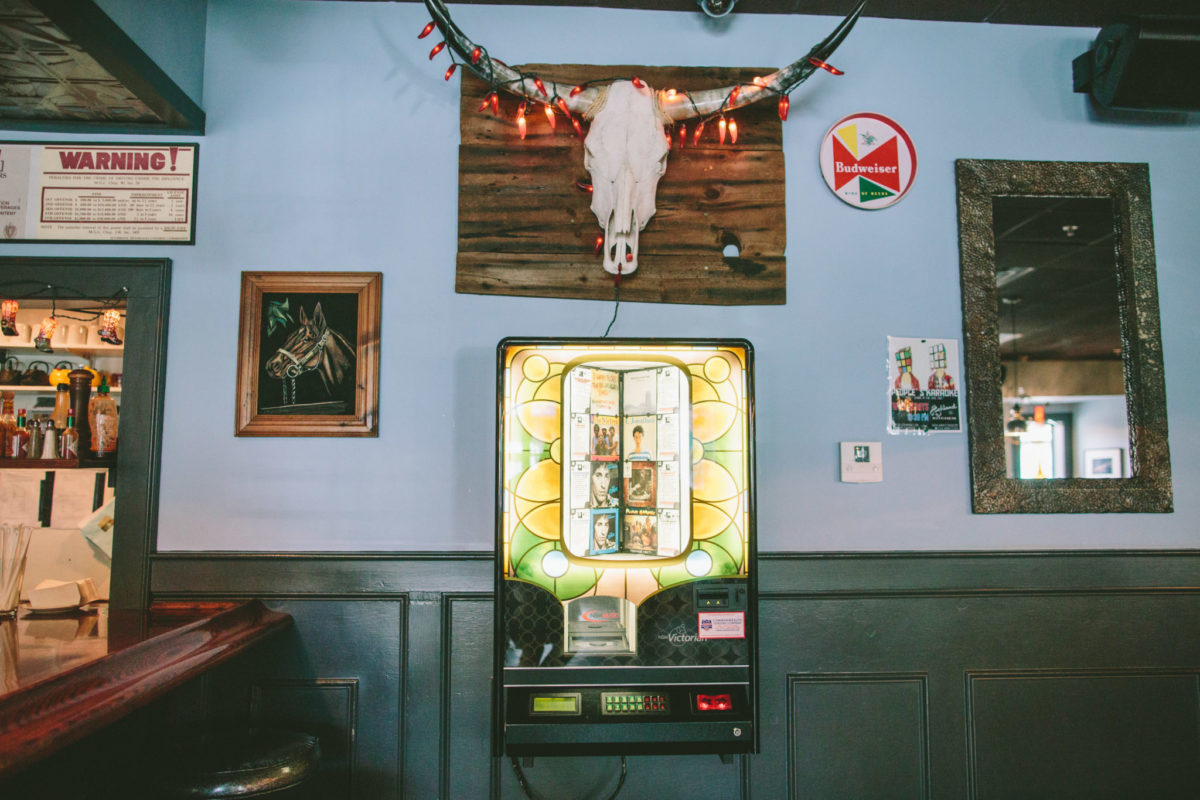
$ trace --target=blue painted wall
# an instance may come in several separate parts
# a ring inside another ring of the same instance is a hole
[[[767,550],[1189,548],[1197,546],[1200,392],[1196,200],[1200,124],[1144,125],[1098,121],[1070,87],[1070,59],[1087,48],[1096,30],[863,19],[834,59],[847,76],[817,75],[795,94],[784,140],[787,168],[789,300],[787,306],[727,308],[622,304],[614,336],[739,336],[756,344],[760,548]],[[455,295],[458,88],[442,81],[446,60],[427,61],[429,42],[414,38],[428,16],[419,4],[214,0],[208,4],[204,103],[209,125],[201,143],[197,245],[193,247],[15,246],[14,255],[166,255],[174,260],[159,539],[163,550],[382,550],[490,548],[492,538],[494,347],[506,335],[601,335],[613,312],[611,303]],[[965,435],[890,437],[885,433],[886,336],[961,337],[954,158],[1149,162],[1151,169],[1177,511],[1169,515],[972,516]],[[372,440],[236,439],[233,430],[240,270],[381,270],[384,274],[380,437]],[[733,15],[719,31],[697,14],[459,5],[455,19],[502,60],[528,62],[779,65],[796,58],[836,24],[830,17]],[[919,174],[909,196],[888,210],[868,214],[840,203],[824,188],[817,162],[818,141],[832,122],[853,111],[883,112],[907,127],[919,151]],[[837,441],[884,440],[885,483],[859,486],[837,482]]]

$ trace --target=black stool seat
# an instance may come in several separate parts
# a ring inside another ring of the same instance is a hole
[[[252,798],[296,792],[317,773],[320,755],[317,737],[300,733],[261,728],[208,732],[173,743],[159,773],[159,789],[166,798]]]

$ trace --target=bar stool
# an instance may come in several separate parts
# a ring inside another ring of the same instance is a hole
[[[156,778],[156,789],[163,798],[189,798],[196,800],[211,798],[252,798],[269,797],[275,800],[308,798],[319,766],[320,754],[317,738],[306,734],[272,729],[259,728],[227,731],[212,731],[171,743]]]

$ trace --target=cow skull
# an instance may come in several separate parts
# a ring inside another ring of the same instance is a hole
[[[591,208],[604,231],[604,269],[613,274],[629,274],[637,269],[638,235],[655,212],[655,196],[658,183],[666,168],[669,149],[663,131],[665,119],[654,92],[643,84],[640,88],[628,81],[611,83],[600,95],[584,145],[584,166],[591,176],[593,189]]]
[[[420,36],[426,36],[436,27],[445,39],[430,52],[430,59],[448,45],[458,59],[496,90],[504,90],[527,99],[538,99],[591,119],[591,126],[584,143],[584,165],[592,178],[592,210],[604,231],[604,268],[614,275],[628,275],[638,268],[638,235],[655,212],[655,194],[659,180],[665,172],[669,148],[664,126],[698,117],[703,119],[766,99],[780,99],[780,117],[786,117],[786,98],[791,91],[821,66],[849,33],[867,2],[863,1],[823,40],[797,61],[750,84],[686,93],[673,102],[663,102],[659,94],[639,80],[614,82],[605,87],[575,88],[518,71],[487,55],[485,50],[470,40],[453,22],[442,0],[423,0],[433,19]],[[448,80],[454,69],[454,65],[445,73]]]

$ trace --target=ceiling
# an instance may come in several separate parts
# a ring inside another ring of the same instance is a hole
[[[204,113],[97,5],[83,0],[0,0],[0,127],[13,130],[85,132],[98,131],[141,133],[203,133]]]
[[[91,0],[0,0],[0,126],[8,129],[203,134],[205,114]],[[1077,26],[1096,29],[1134,9],[1127,0],[870,0],[864,14],[869,17],[1037,25]],[[732,14],[797,14],[842,16],[852,10],[855,0],[740,0]],[[700,14],[695,0],[528,0],[523,4],[663,10]],[[1197,0],[1142,0],[1135,10],[1139,14],[1185,15],[1197,13]],[[503,0],[464,0],[468,2],[496,3]],[[369,0],[325,0],[329,2],[364,2]]]
[[[1126,0],[869,0],[863,16],[897,19],[1085,27],[1097,29],[1119,17],[1133,15],[1196,16],[1200,11],[1197,0],[1141,0],[1136,4]],[[739,0],[732,14],[797,14],[843,16],[853,9],[855,0]],[[698,13],[695,0],[524,0],[519,4],[661,10]],[[455,0],[488,4],[504,4],[505,0]]]

